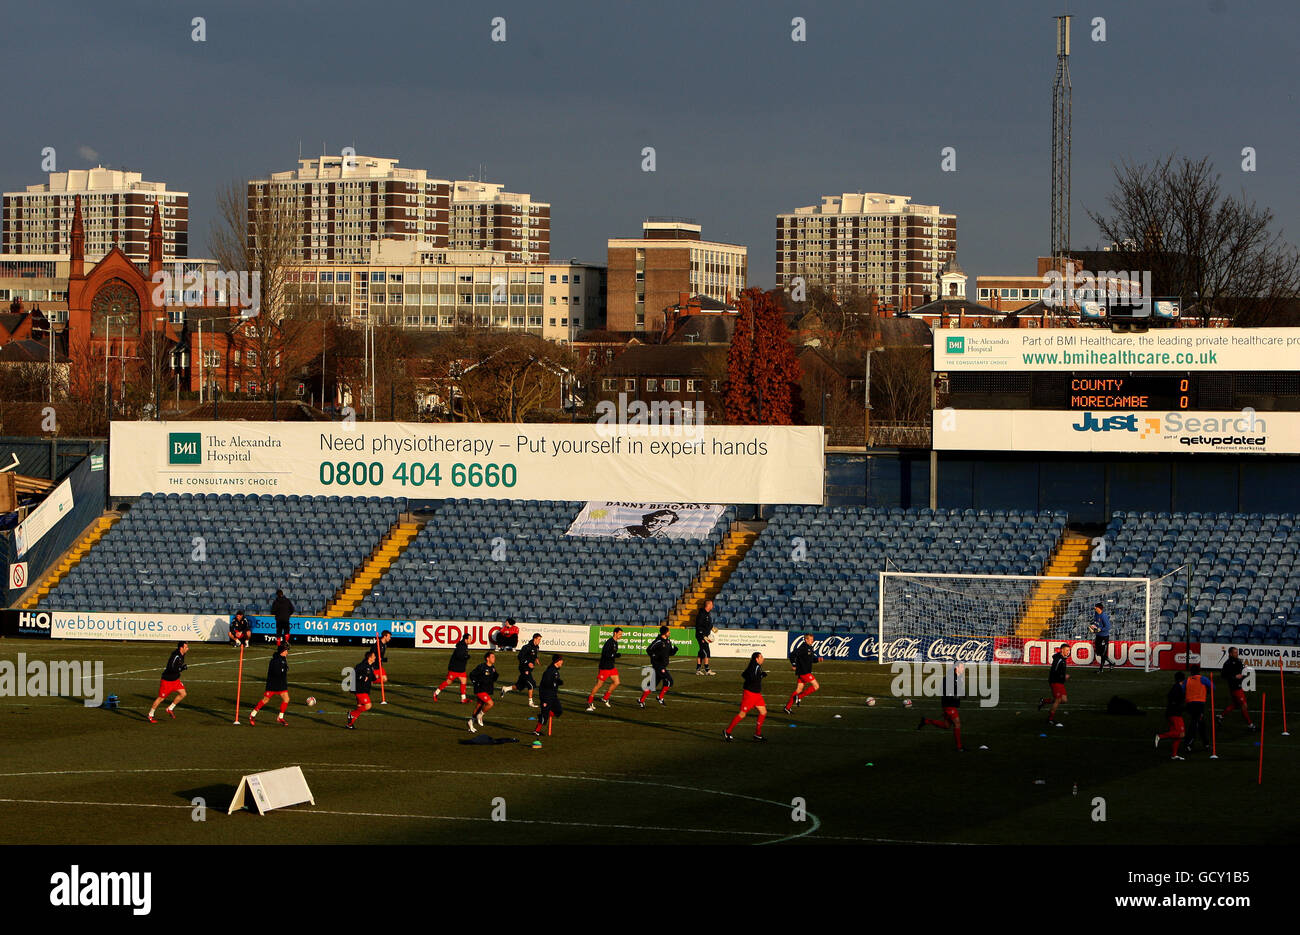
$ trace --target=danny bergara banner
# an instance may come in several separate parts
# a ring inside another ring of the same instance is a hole
[[[680,540],[703,540],[715,526],[725,508],[720,504],[682,503],[614,503],[601,501],[586,503],[566,532],[567,536],[630,539],[658,538]]]
[[[498,424],[190,422],[113,422],[111,434],[110,497],[130,497],[147,493],[216,493],[381,496],[433,499],[460,497],[636,502],[761,503],[821,504],[823,493],[823,429],[818,426],[657,426],[602,424]]]
[[[995,410],[940,410],[934,412],[934,448],[941,450],[959,450],[1241,453],[1300,453],[1300,412],[1215,412]]]

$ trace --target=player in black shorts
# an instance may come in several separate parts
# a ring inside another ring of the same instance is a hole
[[[674,682],[668,668],[671,656],[676,654],[678,650],[669,637],[669,628],[661,625],[659,636],[648,645],[647,651],[654,677],[653,687],[645,689],[637,702],[641,708],[645,707],[646,700],[654,689],[658,690],[658,702],[666,707],[664,697]]]
[[[555,654],[552,658],[552,663],[544,672],[541,679],[539,691],[541,704],[534,736],[540,737],[544,725],[550,735],[553,720],[562,715],[562,707],[559,695],[559,687],[564,683],[560,677],[560,671],[564,661],[563,655]]]
[[[528,696],[528,707],[538,707],[533,699],[533,693],[537,686],[533,677],[533,672],[538,660],[540,643],[542,638],[540,633],[534,633],[529,643],[525,644],[517,653],[519,675],[516,683],[501,689],[501,697],[512,691],[526,691]]]
[[[277,589],[276,597],[271,606],[271,612],[275,619],[277,632],[277,643],[289,643],[291,631],[291,617],[295,611],[293,603],[286,597],[281,589]]]
[[[711,611],[713,607],[713,600],[706,600],[696,616],[695,626],[695,632],[698,649],[696,674],[711,676],[717,675],[710,669],[712,633],[713,627],[711,617]]]

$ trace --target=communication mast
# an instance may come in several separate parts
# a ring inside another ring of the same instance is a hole
[[[1056,28],[1057,65],[1053,90],[1051,225],[1051,254],[1055,269],[1063,271],[1070,247],[1071,100],[1072,93],[1069,69],[1070,35],[1070,15],[1056,16]]]

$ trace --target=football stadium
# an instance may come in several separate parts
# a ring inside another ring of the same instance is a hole
[[[3,660],[10,758],[1,809],[39,819],[43,843],[509,843],[526,827],[562,843],[1040,843],[1283,842],[1298,830],[1291,802],[1298,765],[1284,693],[1300,662],[1300,520],[1295,483],[1300,391],[1296,369],[1157,372],[1094,368],[1149,387],[1193,385],[1177,412],[1139,411],[1121,435],[1081,430],[1083,411],[1047,396],[1060,370],[996,371],[980,342],[1074,340],[1080,329],[941,333],[933,373],[952,384],[934,417],[934,450],[846,454],[827,447],[821,426],[364,422],[112,422],[109,439],[59,457],[63,475],[15,531],[29,584],[11,589]],[[1248,332],[1179,328],[1189,346],[1230,339],[1215,357],[1274,366],[1295,356],[1233,355],[1231,342],[1300,341],[1296,329]],[[1206,440],[1214,453],[1189,452],[1179,419],[1230,420],[1235,434]],[[1261,822],[1203,809],[1206,795],[1226,792]],[[1204,688],[1200,720],[1171,720],[1192,683]],[[1140,346],[1165,333],[1102,330],[1096,340]],[[640,802],[669,800],[672,820],[653,820]],[[24,462],[50,445],[8,440]],[[769,681],[751,685],[745,672],[760,656]],[[23,823],[9,821],[8,844],[31,839]],[[280,686],[267,669],[277,659],[288,667]],[[549,706],[541,672],[555,670]],[[493,680],[476,671],[492,652]]]
[[[1025,927],[1109,912],[1283,910],[1300,807],[1300,287],[1293,3],[1131,4],[1072,13],[1035,4],[528,3],[224,4],[74,3],[9,12],[11,144],[0,150],[0,620],[0,904],[13,922],[286,925],[408,925],[430,903],[440,924],[631,924],[713,916],[744,926],[820,924],[831,905],[905,906],[912,926],[1016,907]],[[794,863],[785,855],[829,848],[860,848],[848,862]]]

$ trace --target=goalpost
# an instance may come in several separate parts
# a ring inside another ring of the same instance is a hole
[[[1017,661],[1028,643],[1040,642],[1044,644],[1094,639],[1089,627],[1095,604],[1101,603],[1111,619],[1110,640],[1146,643],[1145,671],[1155,668],[1154,644],[1161,641],[1160,615],[1171,575],[1160,577],[1085,577],[936,573],[880,571],[878,591],[879,640],[883,662],[886,649],[896,640],[917,640],[919,647],[936,638],[994,640],[993,651],[1014,652]],[[1051,650],[1043,652],[1041,662],[1050,662]]]

